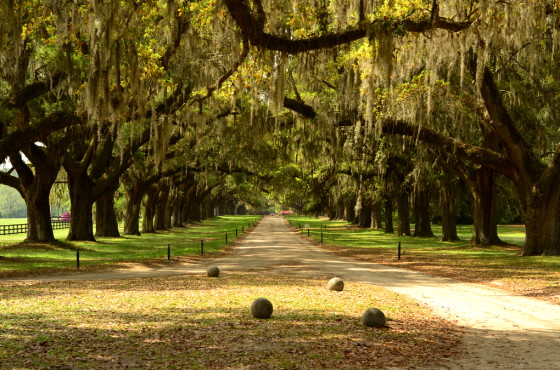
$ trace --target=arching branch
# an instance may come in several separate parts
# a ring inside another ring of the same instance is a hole
[[[345,44],[370,36],[367,30],[379,22],[388,23],[384,18],[368,23],[362,22],[344,31],[301,39],[292,39],[264,32],[264,16],[260,0],[253,0],[254,7],[258,10],[258,16],[254,15],[246,0],[223,0],[230,14],[241,30],[243,34],[253,46],[294,54],[309,51],[330,48]],[[406,20],[395,22],[395,26],[403,26],[406,31],[418,33],[434,29],[442,29],[456,32],[466,29],[471,25],[471,21],[455,22],[439,16],[438,7],[434,6],[431,16],[423,20],[417,21]]]
[[[450,137],[432,129],[424,127],[420,128],[415,125],[399,120],[386,120],[383,125],[383,133],[393,135],[401,135],[413,137],[427,144],[431,144],[433,149],[446,152],[448,153],[494,170],[513,180],[517,177],[514,167],[506,155],[488,149],[470,145]]]
[[[24,146],[32,142],[41,140],[53,132],[70,126],[85,123],[84,119],[76,115],[63,112],[55,112],[34,124],[14,132],[5,136],[0,139],[0,161],[2,161],[12,152],[17,152]]]

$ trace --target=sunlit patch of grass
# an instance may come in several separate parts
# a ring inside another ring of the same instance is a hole
[[[433,366],[445,357],[456,355],[461,334],[456,327],[436,317],[426,308],[408,299],[375,286],[359,283],[347,283],[344,292],[332,292],[325,288],[326,280],[245,274],[241,275],[225,275],[216,279],[194,276],[126,280],[32,283],[10,286],[0,283],[0,361],[6,368],[27,368],[39,363],[42,368],[65,366],[99,368],[132,367],[153,368],[184,368],[194,366],[213,368],[256,366],[276,368],[287,366],[314,368],[363,368]],[[390,319],[386,328],[376,329],[362,327],[360,320],[361,315],[368,307],[379,307]],[[249,307],[256,297],[267,297],[274,305],[273,317],[267,321],[251,318]]]

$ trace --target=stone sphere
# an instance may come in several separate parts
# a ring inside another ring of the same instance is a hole
[[[268,299],[264,298],[258,298],[254,300],[251,306],[251,313],[253,317],[260,319],[267,319],[271,317],[273,310],[273,305]]]
[[[327,282],[327,287],[329,290],[336,291],[342,291],[344,288],[344,283],[342,279],[338,278],[335,277],[335,278],[330,279],[328,283]]]
[[[386,322],[386,318],[384,313],[380,310],[376,308],[368,308],[364,313],[362,317],[362,325],[369,327],[377,328],[385,326]]]
[[[218,267],[216,266],[209,266],[207,270],[207,276],[210,277],[218,277],[220,273],[220,271]]]

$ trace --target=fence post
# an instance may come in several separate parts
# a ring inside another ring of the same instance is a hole
[[[322,245],[323,242],[323,231],[321,231],[321,236],[320,239],[321,237],[320,241]]]
[[[307,236],[310,237],[310,229],[308,228],[307,232]]]
[[[201,255],[204,255],[204,242],[205,241],[201,240]]]
[[[80,252],[78,248],[76,250],[76,261],[77,269],[81,268],[80,267]]]
[[[399,242],[398,245],[398,260],[402,259],[401,258],[401,242]]]
[[[168,242],[167,249],[167,253],[168,261],[172,260],[171,259],[171,250],[170,245]]]
[[[228,233],[225,233],[225,243],[228,244]]]

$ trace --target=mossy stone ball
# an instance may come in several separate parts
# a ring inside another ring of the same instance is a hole
[[[209,266],[207,270],[207,276],[210,277],[218,277],[220,273],[220,271],[218,267],[216,266]]]
[[[251,313],[254,318],[261,319],[267,319],[271,317],[273,310],[273,306],[271,302],[267,299],[261,297],[254,300],[251,306]]]
[[[380,310],[376,308],[368,308],[364,313],[362,317],[362,325],[369,327],[377,328],[385,326],[386,322],[386,318],[384,313]]]
[[[328,283],[327,284],[327,288],[332,291],[342,291],[344,288],[344,282],[342,279],[338,278],[335,277],[335,278],[330,279]]]

